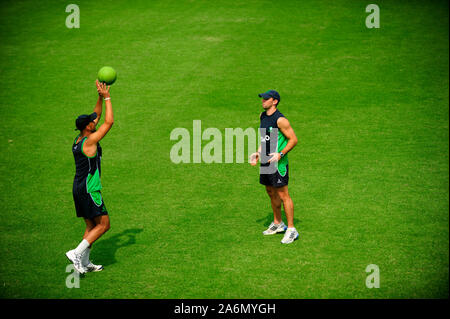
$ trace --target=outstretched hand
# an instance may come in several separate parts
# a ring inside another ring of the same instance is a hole
[[[96,85],[99,96],[102,96],[104,98],[110,97],[109,91],[110,87],[111,86],[107,86],[106,83],[99,82],[97,78],[96,83]]]

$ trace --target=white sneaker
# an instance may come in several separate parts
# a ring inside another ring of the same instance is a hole
[[[74,267],[80,274],[83,274],[87,271],[86,270],[82,265],[82,256],[81,254],[77,254],[76,255],[75,250],[71,250],[65,253],[66,257],[73,263]]]
[[[295,228],[288,228],[282,240],[281,241],[282,244],[289,244],[293,242],[294,240],[298,239],[299,235],[299,234]]]
[[[88,264],[84,266],[86,268],[87,272],[98,272],[103,270],[104,269],[102,265],[96,265],[94,264],[89,260]]]
[[[93,264],[91,260],[89,258],[90,252],[90,248],[87,248],[82,255],[81,259],[82,263],[82,265],[86,270],[88,272],[96,272],[100,271],[104,269],[102,265],[97,265]]]
[[[287,226],[282,222],[279,224],[275,224],[273,221],[268,228],[267,230],[263,231],[263,235],[272,235],[278,233],[284,232],[287,228]]]

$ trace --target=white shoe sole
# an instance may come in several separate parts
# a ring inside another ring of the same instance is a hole
[[[263,231],[263,235],[273,235],[278,233],[282,233],[286,231],[287,227],[286,225],[283,229],[279,229],[270,233],[266,233],[266,231]]]
[[[104,268],[102,265],[98,265],[100,266],[98,268],[92,267],[94,268],[90,268],[86,267],[88,273],[89,272],[99,272],[105,269]]]

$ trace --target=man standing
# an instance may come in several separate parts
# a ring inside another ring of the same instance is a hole
[[[255,166],[259,160],[261,161],[260,174],[260,184],[265,185],[266,190],[270,198],[274,216],[274,220],[263,234],[270,235],[286,231],[281,243],[286,244],[291,243],[300,236],[294,226],[294,211],[293,202],[288,191],[288,160],[287,153],[292,150],[298,141],[296,136],[289,122],[278,109],[280,101],[280,96],[278,92],[273,89],[258,95],[262,100],[262,106],[265,110],[260,116],[261,143],[265,144],[265,154],[261,155],[262,144],[259,147],[258,152],[251,154],[251,165]],[[283,204],[288,224],[287,227],[282,220],[281,213],[281,203]],[[276,149],[271,151],[270,144],[270,139],[276,138]],[[269,172],[268,167],[271,165],[277,165],[275,172]]]
[[[74,156],[76,169],[73,186],[73,195],[77,217],[83,218],[86,224],[86,227],[82,242],[75,248],[65,253],[67,257],[74,265],[74,267],[80,274],[90,271],[100,271],[104,268],[100,265],[95,265],[89,260],[90,246],[110,228],[109,216],[102,198],[101,193],[102,186],[100,181],[102,148],[100,146],[99,142],[108,132],[111,128],[114,122],[109,87],[97,80],[96,84],[99,97],[93,113],[89,115],[80,115],[76,120],[76,126],[80,133],[75,139],[72,147],[72,151]],[[101,116],[103,100],[105,100],[105,121],[96,131],[96,126]]]

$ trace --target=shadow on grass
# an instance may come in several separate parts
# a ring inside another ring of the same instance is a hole
[[[273,222],[274,217],[273,212],[270,212],[266,217],[262,218],[256,220],[257,223],[260,223],[267,227]],[[295,211],[294,214],[294,224],[297,230],[298,229],[301,222],[301,220],[297,219],[295,216]],[[283,222],[287,225],[287,223],[284,211],[282,211],[282,218]]]
[[[92,259],[95,259],[96,263],[103,264],[101,265],[105,266],[113,264],[117,262],[115,255],[118,249],[132,245],[136,243],[136,235],[143,231],[143,229],[128,229],[120,233],[103,240],[100,238],[98,242],[94,243],[93,248],[93,253],[94,255]]]

